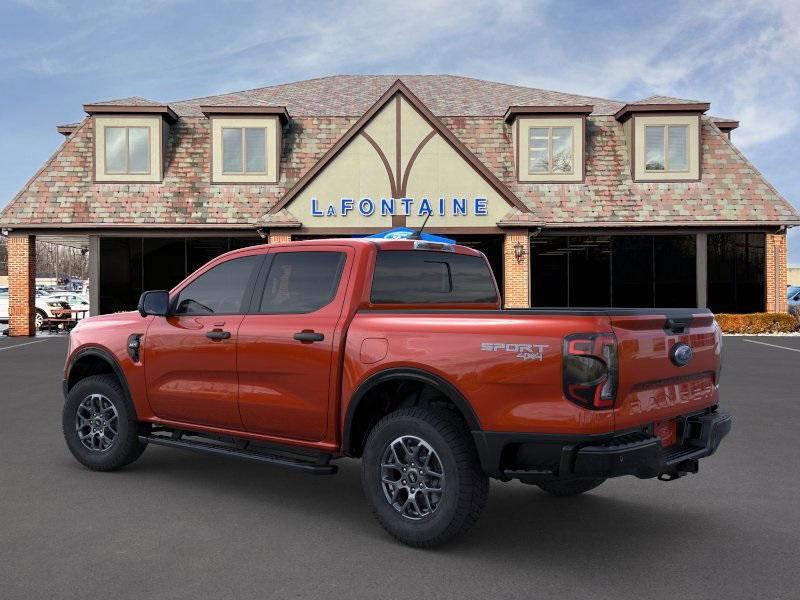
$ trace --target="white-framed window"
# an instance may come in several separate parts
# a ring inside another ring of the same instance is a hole
[[[646,125],[644,129],[645,145],[645,170],[660,172],[685,172],[689,170],[689,125]]]
[[[267,151],[268,135],[266,127],[222,127],[222,173],[226,175],[233,174],[267,174]]]
[[[168,134],[168,129],[161,116],[141,115],[129,115],[98,115],[93,117],[94,131],[94,178],[96,182],[121,183],[129,182],[150,183],[159,183],[163,176],[163,168],[164,140]]]
[[[151,165],[150,154],[150,148],[151,128],[146,126],[105,126],[104,131],[104,173],[110,175],[149,174]]]
[[[515,146],[517,178],[520,182],[565,183],[580,183],[584,175],[585,117],[581,115],[543,115],[521,115],[512,125],[512,139]]]
[[[572,174],[574,170],[574,160],[573,145],[574,127],[541,127],[533,126],[528,129],[528,174],[532,175],[551,174]]]
[[[652,114],[636,114],[624,123],[623,127],[628,147],[634,149],[631,156],[633,180],[645,182],[672,181],[695,181],[700,179],[700,156],[702,149],[700,138],[701,125],[700,116],[695,114],[674,114],[670,115]]]
[[[277,116],[269,115],[211,115],[210,120],[211,146],[211,182],[215,184],[236,183],[276,183],[279,178],[281,135],[281,125]]]

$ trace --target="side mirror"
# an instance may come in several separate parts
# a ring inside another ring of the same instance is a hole
[[[147,291],[143,292],[139,299],[138,308],[139,313],[143,317],[150,315],[157,316],[167,316],[169,312],[169,293],[165,290],[156,290],[154,291]]]

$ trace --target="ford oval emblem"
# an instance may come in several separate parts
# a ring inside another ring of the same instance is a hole
[[[670,351],[670,358],[673,363],[674,364],[679,367],[685,366],[693,359],[693,350],[687,343],[680,342],[675,344]]]

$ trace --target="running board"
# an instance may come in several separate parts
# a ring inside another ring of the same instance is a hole
[[[183,436],[150,434],[139,436],[140,442],[218,455],[245,459],[264,463],[317,475],[331,475],[337,473],[338,467],[329,463],[331,456],[328,454],[310,455],[307,459],[285,453],[271,453],[267,451],[248,450],[246,442],[244,447],[239,447],[223,445],[201,441],[181,439]]]

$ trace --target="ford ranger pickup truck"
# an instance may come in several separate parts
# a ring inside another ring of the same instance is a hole
[[[697,471],[699,459],[712,455],[731,427],[731,417],[718,410],[721,334],[712,314],[704,309],[560,309],[502,310],[497,286],[485,255],[467,247],[412,239],[386,240],[361,238],[305,241],[252,247],[230,252],[211,261],[171,290],[148,291],[141,295],[138,311],[83,318],[71,333],[64,375],[63,433],[70,451],[87,468],[102,471],[118,469],[136,460],[150,444],[253,460],[315,474],[334,474],[338,457],[362,458],[363,492],[378,521],[393,536],[406,544],[429,547],[443,542],[472,526],[486,504],[490,478],[533,484],[556,497],[591,491],[608,478],[626,475],[669,481]]]

